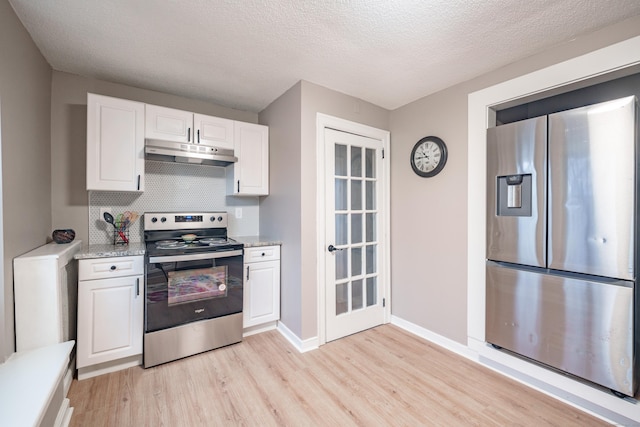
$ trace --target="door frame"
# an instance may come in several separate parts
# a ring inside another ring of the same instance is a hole
[[[326,128],[367,137],[381,141],[383,146],[384,160],[382,166],[384,170],[384,175],[381,181],[383,197],[379,204],[384,212],[384,219],[381,224],[384,244],[380,245],[382,270],[380,275],[384,283],[381,289],[386,303],[384,309],[384,323],[389,323],[391,318],[390,227],[390,132],[381,129],[317,112],[316,123],[316,148],[317,168],[316,183],[317,187],[316,196],[317,212],[318,216],[316,221],[317,279],[316,286],[317,290],[318,344],[322,345],[326,343],[326,287],[325,266],[327,253],[325,249],[325,232],[326,228],[324,218],[326,206],[325,201],[325,138],[324,133]]]

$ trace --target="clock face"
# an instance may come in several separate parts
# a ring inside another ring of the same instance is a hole
[[[411,154],[411,166],[415,173],[422,177],[429,177],[434,176],[442,170],[446,162],[447,156],[446,144],[439,138],[431,136],[421,139],[414,147]]]
[[[437,167],[442,157],[442,152],[439,146],[432,141],[426,141],[419,145],[414,154],[414,162],[417,168],[423,172],[431,172]]]

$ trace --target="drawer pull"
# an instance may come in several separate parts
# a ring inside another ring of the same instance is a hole
[[[110,268],[110,270],[114,271],[118,268],[114,265],[112,265]]]
[[[264,257],[266,254],[264,252],[260,255]]]

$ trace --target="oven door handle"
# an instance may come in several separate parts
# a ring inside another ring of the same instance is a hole
[[[232,250],[230,251],[223,251],[202,253],[183,255],[165,256],[149,257],[149,262],[152,263],[175,262],[211,259],[225,258],[235,256],[239,256],[243,254],[243,250]]]

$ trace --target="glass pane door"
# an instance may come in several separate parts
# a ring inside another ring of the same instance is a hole
[[[381,323],[382,306],[379,291],[380,284],[378,238],[380,234],[379,214],[378,209],[380,193],[380,171],[381,141],[346,133],[330,130],[325,130],[325,139],[328,170],[326,170],[327,184],[326,204],[327,208],[327,245],[332,245],[335,249],[328,248],[330,253],[327,257],[327,284],[329,288],[327,294],[327,340],[332,336],[340,337],[354,332],[354,328],[365,329]],[[359,313],[363,314],[358,319],[351,317]],[[330,331],[331,325],[335,326],[335,331]],[[364,313],[371,310],[371,314]],[[363,328],[363,324],[370,325]]]

